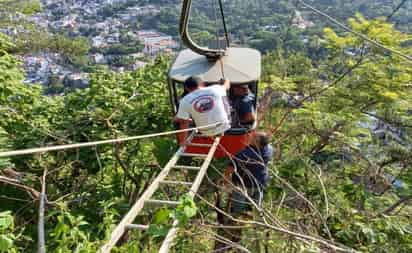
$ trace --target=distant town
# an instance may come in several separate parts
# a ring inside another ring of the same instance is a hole
[[[85,37],[89,42],[91,49],[88,55],[89,63],[97,65],[107,65],[112,70],[118,72],[129,70],[135,70],[144,66],[151,59],[161,53],[174,54],[175,50],[180,48],[179,43],[170,35],[154,30],[144,30],[133,24],[139,16],[155,15],[160,12],[160,7],[154,5],[136,6],[130,6],[114,13],[109,13],[112,5],[127,4],[127,0],[76,0],[68,1],[42,0],[42,12],[26,17],[18,17],[30,22],[52,34],[66,33],[73,37]],[[44,52],[37,52],[24,55],[21,58],[26,74],[26,84],[39,83],[45,85],[49,84],[51,78],[59,80],[66,86],[77,88],[87,87],[88,83],[87,74],[67,64],[62,64],[60,53]],[[111,48],[124,44],[125,39],[129,42],[133,42],[134,52],[117,52]],[[3,29],[2,32],[12,35],[19,33],[17,29]],[[127,60],[127,64],[114,64],[119,57]]]
[[[174,55],[181,47],[175,34],[166,34],[151,28],[142,29],[137,20],[158,15],[161,11],[161,6],[152,4],[140,6],[135,1],[125,0],[42,0],[42,11],[30,16],[25,16],[17,13],[14,18],[18,20],[22,19],[51,35],[64,34],[71,38],[85,38],[90,48],[87,54],[87,64],[95,66],[107,66],[110,70],[118,72],[133,71],[145,66],[148,62],[160,54]],[[57,83],[65,88],[83,88],[88,86],[88,76],[87,72],[64,61],[60,52],[38,51],[20,55],[26,74],[25,84],[41,84],[45,86],[50,86]],[[312,27],[313,23],[304,19],[301,13],[297,11],[292,25],[300,29],[306,29]],[[1,29],[2,32],[12,36],[20,32],[17,28]],[[275,24],[261,27],[267,31],[274,31],[279,28]],[[303,43],[308,38],[302,38]]]

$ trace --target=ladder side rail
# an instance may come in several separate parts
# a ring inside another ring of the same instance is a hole
[[[189,196],[194,197],[198,190],[201,184],[209,166],[213,158],[218,146],[220,142],[221,137],[216,137],[212,146],[210,149],[208,154],[204,162],[201,167],[197,176],[190,190],[189,195]],[[178,220],[174,220],[172,228],[169,231],[165,239],[162,244],[161,249],[160,247],[159,253],[168,253],[176,236],[178,229]]]
[[[171,170],[176,164],[186,147],[184,146],[179,148],[179,149],[175,154],[169,161],[160,173],[142,195],[139,199],[132,207],[129,211],[123,218],[117,226],[113,231],[109,240],[104,246],[100,248],[99,253],[109,253],[127,229],[127,226],[131,224],[143,208],[146,201],[150,199],[151,197],[159,187],[161,183],[167,176]],[[186,143],[191,141],[195,133],[192,133],[187,140]]]
[[[178,161],[180,154],[183,150],[181,147],[174,156],[156,178],[130,210],[124,217],[118,225],[113,231],[109,240],[98,252],[101,253],[109,253],[127,229],[127,226],[132,223],[137,216],[143,208],[147,200],[149,200],[154,193],[158,188],[161,183],[167,176],[174,164]]]

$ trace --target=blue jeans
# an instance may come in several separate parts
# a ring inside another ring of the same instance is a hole
[[[249,201],[245,195],[241,192],[235,189],[232,193],[231,200],[232,200],[231,207],[231,213],[235,215],[239,215],[246,211],[254,209],[253,208],[253,204],[249,202]],[[259,206],[261,206],[263,199],[263,188],[259,188],[254,187],[250,188],[246,188],[248,196],[253,199],[254,202]]]

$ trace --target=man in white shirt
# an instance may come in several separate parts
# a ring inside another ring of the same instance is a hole
[[[189,128],[190,122],[193,120],[196,126],[199,127],[206,126],[218,123],[216,126],[199,130],[203,135],[210,136],[215,136],[223,133],[230,128],[229,112],[230,112],[229,104],[227,100],[227,92],[230,88],[230,80],[222,80],[222,84],[212,85],[207,88],[201,79],[194,77],[190,77],[185,81],[184,86],[185,91],[187,94],[180,100],[178,112],[175,119],[179,124],[181,129],[185,129]],[[183,145],[188,135],[188,132],[178,134],[178,140],[180,145]]]

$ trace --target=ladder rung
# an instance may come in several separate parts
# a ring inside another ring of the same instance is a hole
[[[206,158],[207,156],[206,154],[202,154],[190,153],[182,153],[181,156],[191,157]]]
[[[176,201],[160,200],[151,199],[144,201],[149,204],[164,205],[171,205],[176,206],[180,204],[180,202]]]
[[[176,165],[174,166],[173,167],[173,168],[180,169],[194,170],[198,170],[196,171],[200,170],[201,167],[192,166],[180,165]]]
[[[189,182],[175,181],[168,180],[164,180],[160,183],[168,184],[181,185],[189,185],[189,186],[193,184]]]
[[[143,230],[147,230],[149,229],[149,225],[134,224],[130,224],[126,226],[126,229],[130,229],[128,230],[132,229]]]
[[[202,137],[206,138],[207,137],[211,137],[206,135],[205,135],[201,133],[197,133],[193,136],[196,137]]]
[[[198,143],[189,143],[186,145],[196,147],[211,147],[212,145],[213,144]]]

